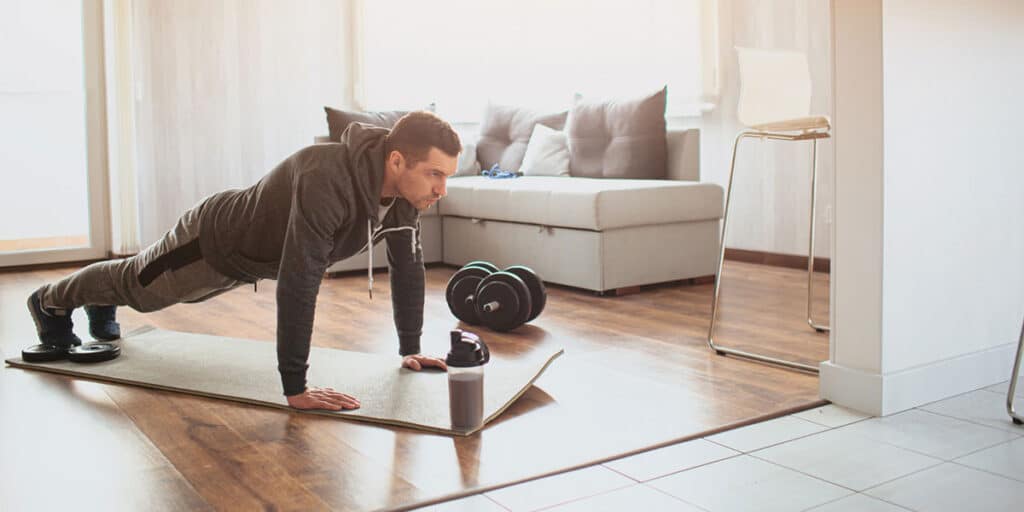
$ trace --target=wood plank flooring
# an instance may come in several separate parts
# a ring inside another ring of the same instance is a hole
[[[633,294],[611,298],[565,287],[550,286],[547,310],[531,324],[505,335],[478,330],[490,343],[494,357],[517,358],[536,350],[560,347],[567,351],[517,403],[478,436],[457,439],[400,428],[383,427],[172,393],[89,381],[10,368],[0,371],[0,510],[82,507],[113,509],[191,509],[364,510],[398,508],[522,480],[602,460],[817,402],[817,377],[711,353],[705,342],[712,284],[649,286]],[[812,362],[828,359],[828,335],[816,333],[805,324],[806,274],[796,270],[726,261],[717,343]],[[318,346],[391,354],[397,353],[386,275],[378,275],[374,301],[367,301],[364,274],[326,279],[321,289],[313,341]],[[274,282],[261,282],[257,293],[245,287],[202,304],[182,305],[146,315],[122,307],[118,315],[124,330],[148,324],[167,329],[273,341],[275,329]],[[0,348],[8,358],[35,341],[34,329],[23,302],[42,283],[61,278],[74,268],[10,273],[0,273]],[[428,268],[423,351],[443,354],[449,329],[457,325],[444,303],[444,286],[454,268]],[[815,318],[828,319],[827,274],[815,275]],[[75,315],[79,335],[87,335],[84,313]]]

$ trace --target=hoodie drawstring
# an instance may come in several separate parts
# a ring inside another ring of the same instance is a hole
[[[379,230],[376,234],[373,232],[372,221],[369,217],[367,220],[368,234],[367,250],[368,258],[368,296],[371,301],[373,298],[373,286],[374,282],[373,271],[373,258],[374,236],[383,234],[389,232],[404,230],[412,230],[412,234],[410,242],[411,255],[415,256],[416,250],[417,228],[414,226],[403,226]]]

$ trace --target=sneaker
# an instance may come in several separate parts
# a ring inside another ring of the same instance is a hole
[[[27,303],[28,308],[36,326],[39,339],[42,344],[65,348],[81,345],[82,341],[74,334],[71,316],[71,310],[56,310],[42,307],[38,289],[29,296]]]
[[[116,314],[116,306],[112,305],[97,306],[95,305],[85,305],[84,309],[89,319],[89,333],[96,339],[102,341],[112,341],[121,338],[120,326],[115,320]]]

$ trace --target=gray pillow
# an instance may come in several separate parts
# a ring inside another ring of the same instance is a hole
[[[477,158],[483,169],[490,169],[496,162],[501,170],[519,171],[534,125],[539,123],[559,131],[565,126],[567,111],[546,114],[519,107],[489,104],[480,127],[480,134],[477,144]]]
[[[354,122],[359,122],[390,129],[403,116],[410,111],[403,111],[363,112],[340,110],[325,106],[324,108],[326,113],[330,139],[333,143],[340,141],[341,135],[350,124]]]
[[[566,127],[570,156],[570,175],[577,177],[648,179],[664,178],[667,174],[667,150],[665,112],[667,87],[639,98],[596,101],[584,99],[576,102],[569,114]]]
[[[457,171],[455,177],[480,175],[481,167],[476,158],[476,145],[472,143],[463,143],[463,149],[458,158],[457,165]]]

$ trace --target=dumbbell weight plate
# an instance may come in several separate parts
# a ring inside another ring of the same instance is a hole
[[[465,268],[473,266],[483,268],[489,271],[489,273],[494,273],[500,271],[500,268],[493,264],[489,262],[482,260],[475,260],[466,264],[461,268]]]
[[[523,280],[529,290],[531,299],[531,313],[525,322],[530,322],[539,316],[543,310],[546,304],[546,287],[538,274],[528,267],[519,265],[506,268],[505,272],[513,273],[518,277]]]
[[[120,354],[120,347],[113,343],[91,343],[73,347],[68,350],[67,356],[70,361],[78,363],[92,363],[106,361],[117,358]]]
[[[477,287],[475,304],[476,314],[482,324],[496,331],[505,331],[513,329],[523,324],[531,313],[530,294],[529,290],[525,283],[514,274],[503,272],[496,272],[483,279]],[[494,310],[488,311],[487,306],[494,303],[500,305]]]
[[[470,265],[459,270],[450,279],[446,288],[446,298],[450,311],[461,321],[474,325],[479,323],[472,301],[467,303],[467,299],[475,294],[478,284],[491,273],[488,269]]]
[[[67,348],[57,347],[52,345],[38,344],[22,350],[22,360],[29,363],[46,362],[50,362],[65,359],[67,356]]]

